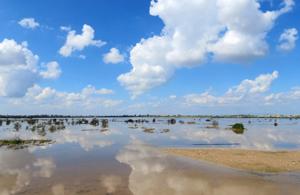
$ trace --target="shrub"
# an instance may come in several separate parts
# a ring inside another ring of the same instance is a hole
[[[168,122],[168,124],[176,124],[176,119],[169,119]]]
[[[234,123],[236,124],[232,125],[232,129],[234,133],[239,134],[243,134],[245,129],[243,124],[241,123]]]
[[[99,120],[97,118],[93,118],[90,123],[90,125],[97,126],[99,125]]]
[[[108,119],[103,119],[102,118],[101,123],[102,128],[108,128],[108,123],[109,123]]]
[[[14,124],[14,129],[17,131],[19,131],[21,127],[21,124],[17,122],[17,123]]]
[[[218,128],[219,126],[219,125],[218,121],[214,120],[213,119],[212,125],[214,128]]]

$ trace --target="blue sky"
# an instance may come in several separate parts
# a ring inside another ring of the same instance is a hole
[[[253,0],[239,0],[234,2],[223,0],[215,0],[208,2],[200,0],[160,0],[151,2],[150,0],[132,0],[128,1],[114,0],[85,1],[81,0],[50,0],[41,1],[33,0],[0,0],[0,98],[1,114],[135,114],[186,114],[289,113],[293,114],[298,113],[300,96],[298,31],[300,18],[299,5],[292,0],[257,1]],[[36,59],[32,63],[25,59]]]

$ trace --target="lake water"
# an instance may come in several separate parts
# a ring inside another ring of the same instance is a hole
[[[274,174],[260,174],[237,170],[203,162],[168,155],[161,152],[159,147],[189,147],[193,148],[226,147],[265,150],[300,150],[300,120],[277,119],[278,126],[274,126],[275,119],[217,119],[219,128],[212,128],[212,122],[204,119],[182,118],[177,120],[176,124],[169,124],[166,118],[157,118],[154,124],[151,118],[149,123],[125,123],[126,118],[109,119],[108,127],[85,125],[72,125],[72,119],[64,120],[65,129],[57,130],[49,130],[47,125],[44,130],[37,128],[33,131],[31,126],[25,122],[19,121],[21,125],[20,129],[16,132],[14,122],[8,125],[4,122],[0,128],[0,139],[52,139],[54,143],[41,146],[32,146],[21,148],[0,147],[0,195],[15,194],[122,194],[145,195],[164,194],[169,195],[178,194],[231,195],[250,194],[291,194],[300,195],[300,172]],[[244,123],[246,129],[242,134],[234,133],[228,126],[238,122]],[[40,119],[39,123],[46,123],[49,119]]]

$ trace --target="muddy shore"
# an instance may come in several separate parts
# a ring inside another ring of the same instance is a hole
[[[245,170],[250,171],[261,172],[274,173],[281,172],[300,171],[300,151],[260,151],[254,150],[232,149],[189,149],[171,148],[163,149],[163,151],[169,154],[176,155],[209,162],[218,164],[226,166],[233,168]]]

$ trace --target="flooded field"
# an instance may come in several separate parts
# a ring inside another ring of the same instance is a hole
[[[213,164],[170,155],[162,152],[160,148],[233,148],[274,151],[279,150],[300,150],[300,120],[292,119],[211,119],[177,118],[173,120],[166,118],[139,118],[77,119],[67,118],[69,119],[1,119],[0,126],[0,195],[15,194],[130,194],[138,195],[169,194],[254,194],[300,194],[300,172],[293,172],[270,174],[243,171]],[[236,123],[242,123],[246,128],[242,131],[235,131],[229,126]]]

